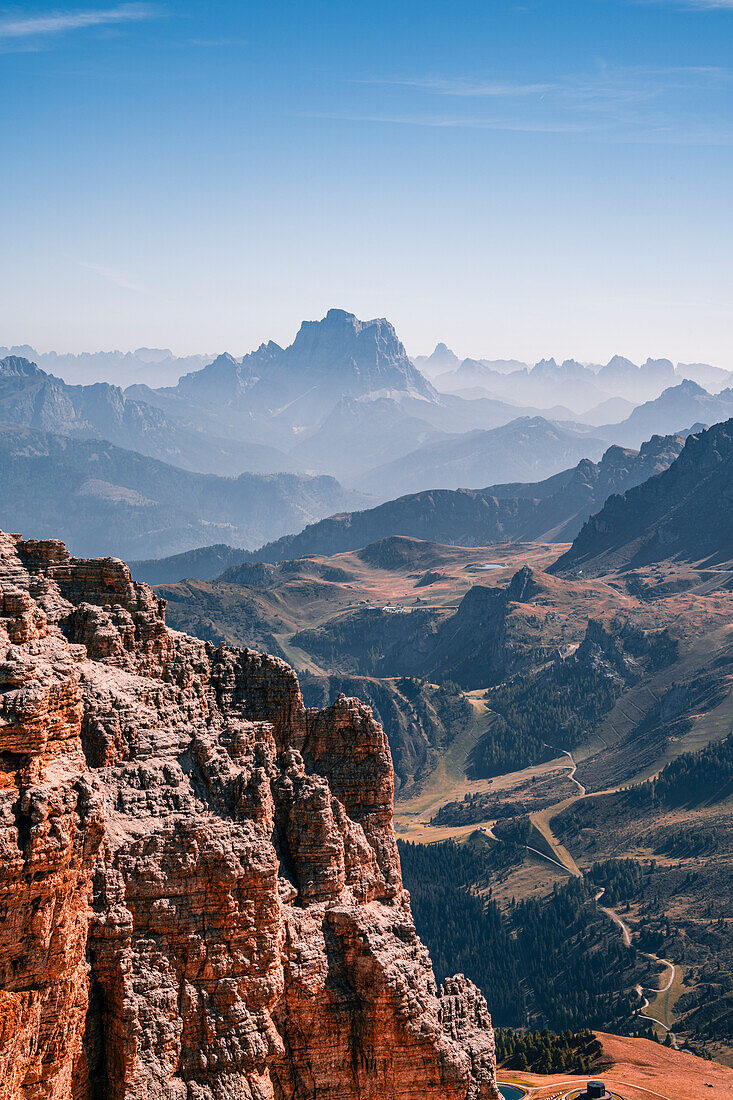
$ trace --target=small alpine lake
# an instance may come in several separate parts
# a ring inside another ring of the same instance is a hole
[[[499,1082],[498,1085],[499,1091],[504,1100],[521,1100],[521,1098],[526,1096],[526,1090],[525,1090],[517,1086]]]

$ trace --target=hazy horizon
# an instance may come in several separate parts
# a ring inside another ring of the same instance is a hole
[[[430,356],[436,349],[437,344],[445,344],[461,361],[466,359],[503,361],[516,360],[531,366],[544,360],[555,359],[559,365],[565,360],[574,360],[592,368],[604,365],[616,355],[640,365],[649,359],[656,360],[667,359],[677,366],[683,364],[704,364],[700,359],[683,360],[673,354],[655,354],[651,352],[635,358],[618,349],[604,358],[581,359],[575,355],[559,355],[549,351],[534,358],[526,359],[510,352],[500,354],[473,349],[462,351],[442,340],[428,348],[414,349],[406,346],[406,351],[411,360]],[[40,355],[77,356],[101,354],[111,354],[133,355],[138,351],[146,350],[151,352],[170,351],[175,359],[197,357],[213,359],[222,354],[230,354],[238,360],[256,350],[262,343],[266,343],[271,337],[264,336],[257,344],[245,350],[226,348],[204,351],[197,349],[186,349],[176,350],[169,342],[158,345],[144,344],[126,347],[84,347],[63,349],[58,347],[39,347],[31,340],[17,341],[0,345],[4,348],[15,348],[30,347]],[[291,335],[275,341],[282,347],[290,346],[295,338],[301,322],[291,329]],[[381,318],[360,317],[359,320],[368,321]],[[317,321],[319,317],[305,318],[301,321]],[[707,362],[703,365],[720,366],[720,364]],[[401,339],[399,330],[395,324],[396,335]],[[390,320],[389,316],[383,319]]]

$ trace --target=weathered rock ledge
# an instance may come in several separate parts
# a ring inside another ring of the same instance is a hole
[[[283,662],[262,654],[206,644],[166,629],[163,604],[118,561],[71,559],[62,543],[0,536],[0,1100],[426,1100],[496,1100],[494,1046],[487,1006],[478,991],[460,975],[437,991],[428,954],[416,935],[401,875],[392,824],[393,772],[386,738],[367,707],[343,696],[325,711],[305,710],[295,674]]]

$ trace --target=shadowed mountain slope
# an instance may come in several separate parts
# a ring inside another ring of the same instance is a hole
[[[527,541],[534,540],[570,541],[593,510],[600,508],[610,493],[623,491],[668,467],[682,450],[683,436],[650,439],[639,452],[611,446],[597,464],[587,459],[541,482],[501,484],[478,490],[434,490],[408,495],[361,512],[332,516],[256,552],[256,559],[274,561],[314,554],[331,554],[360,547],[395,534],[448,544],[480,546],[503,540]]]
[[[571,541],[591,513],[600,508],[611,493],[622,492],[667,468],[680,452],[684,443],[683,436],[650,439],[639,451],[611,446],[598,464],[584,458],[577,466],[538,483],[509,483],[476,490],[431,490],[399,498],[366,510],[336,514],[262,547],[253,553],[229,547],[205,547],[166,559],[133,562],[134,575],[150,583],[166,583],[193,576],[209,581],[231,565],[247,561],[275,562],[315,555],[330,555],[356,549],[396,535],[450,545],[481,546],[504,541]]]
[[[695,382],[686,379],[677,385],[667,388],[659,397],[636,407],[622,423],[606,424],[595,429],[598,434],[622,445],[635,446],[653,434],[667,434],[680,431],[694,424],[707,426],[729,418],[733,413],[733,389],[724,390],[715,396],[709,393]]]
[[[558,560],[552,572],[560,572],[582,566],[584,571],[594,573],[672,559],[719,564],[733,560],[733,419],[688,438],[680,455],[667,470],[622,494],[611,496],[600,512],[589,519],[577,536],[570,550]]]

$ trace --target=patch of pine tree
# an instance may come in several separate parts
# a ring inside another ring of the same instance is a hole
[[[513,902],[502,910],[487,888],[491,854],[483,845],[449,842],[427,845],[398,841],[405,884],[410,891],[417,932],[430,950],[438,983],[454,973],[463,972],[485,992],[497,1027],[547,1027],[559,1032],[589,1027],[624,1029],[629,1028],[637,999],[633,989],[636,979],[635,951],[626,947],[594,903],[594,883],[576,879],[555,886],[551,895]]]
[[[733,734],[729,734],[726,738],[697,751],[683,754],[665,766],[658,776],[632,789],[628,794],[631,801],[638,804],[655,804],[668,807],[690,807],[720,802],[733,792]]]
[[[597,1068],[602,1063],[603,1047],[592,1031],[585,1029],[575,1032],[567,1030],[557,1035],[549,1030],[521,1032],[510,1029],[496,1028],[495,1033],[497,1064],[504,1068],[543,1074],[554,1074],[565,1073],[586,1074]]]

